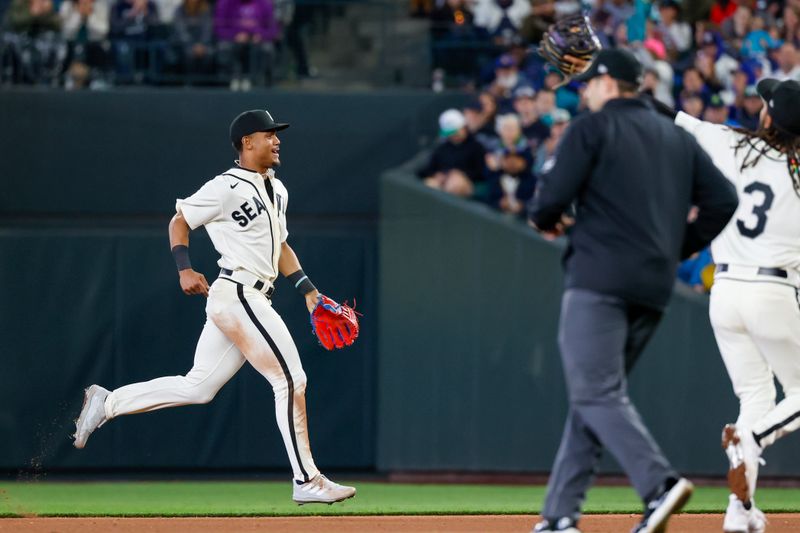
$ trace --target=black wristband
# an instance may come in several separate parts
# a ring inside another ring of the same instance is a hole
[[[188,251],[188,246],[184,245],[176,245],[171,249],[178,271],[186,270],[187,269],[191,269],[191,264]]]
[[[304,295],[317,289],[316,288],[305,273],[301,269],[287,276],[288,281],[296,288],[301,295]]]

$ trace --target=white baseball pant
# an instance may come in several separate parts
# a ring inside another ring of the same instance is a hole
[[[107,418],[184,405],[208,403],[241,367],[247,361],[268,380],[273,388],[277,421],[293,471],[296,482],[305,482],[316,476],[319,472],[312,458],[307,427],[305,392],[307,382],[296,346],[284,322],[274,309],[266,296],[255,289],[218,278],[211,286],[206,307],[207,321],[198,341],[193,368],[184,376],[161,377],[149,381],[127,385],[114,390],[106,399],[105,406]]]
[[[721,279],[717,278],[712,288],[710,308],[710,317],[720,351],[732,383],[733,389],[740,402],[740,412],[736,424],[739,429],[753,432],[759,445],[763,448],[800,427],[800,303],[797,289],[790,285],[775,281]],[[776,391],[773,375],[779,380],[784,392],[784,399],[776,405]]]

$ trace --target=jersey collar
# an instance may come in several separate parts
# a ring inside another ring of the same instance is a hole
[[[262,175],[256,171],[243,167],[240,165],[238,160],[234,161],[235,166],[231,168],[228,172],[233,173],[238,176],[252,180],[263,180],[269,178],[269,179],[273,178],[275,174],[273,169],[267,169],[266,174]]]

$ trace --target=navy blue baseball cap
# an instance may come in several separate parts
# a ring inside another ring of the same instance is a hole
[[[762,79],[757,86],[757,91],[766,104],[768,113],[777,127],[791,134],[800,136],[800,83],[793,80],[780,81],[775,79]]]
[[[275,131],[283,130],[289,127],[289,123],[277,123],[268,111],[264,110],[249,110],[238,115],[232,122],[230,126],[230,135],[231,141],[235,144],[244,137],[256,132]]]

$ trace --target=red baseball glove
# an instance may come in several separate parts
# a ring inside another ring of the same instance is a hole
[[[328,350],[345,347],[353,344],[359,333],[359,325],[356,311],[346,304],[340,304],[320,293],[318,302],[310,315],[312,330],[323,347]]]

